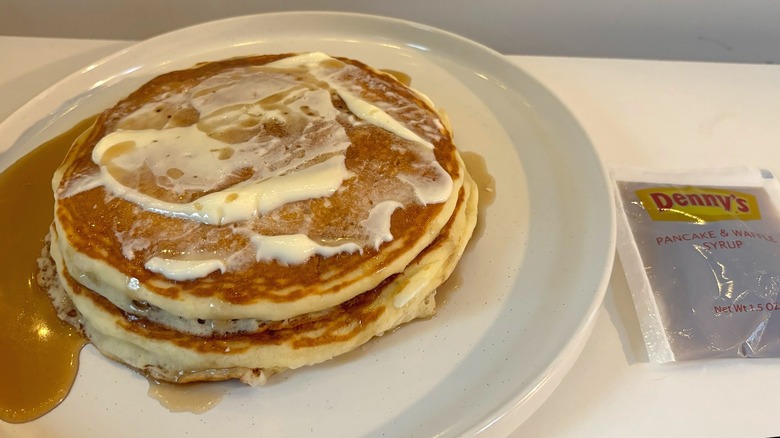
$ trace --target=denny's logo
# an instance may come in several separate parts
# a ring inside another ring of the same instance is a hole
[[[729,190],[688,186],[686,187],[656,187],[639,190],[635,191],[642,204],[653,220],[662,221],[704,222],[709,221],[734,220],[756,220],[761,219],[758,203],[753,195]]]

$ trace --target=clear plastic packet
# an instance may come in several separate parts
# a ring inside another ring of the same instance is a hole
[[[748,168],[733,168],[670,173],[651,172],[634,169],[617,169],[613,171],[618,215],[618,252],[631,292],[650,360],[658,363],[709,358],[734,357],[780,357],[780,185],[770,171]]]

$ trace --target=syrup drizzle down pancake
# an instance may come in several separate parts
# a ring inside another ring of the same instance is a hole
[[[250,384],[262,383],[271,373],[324,361],[412,319],[432,315],[435,310],[434,292],[453,270],[475,226],[477,194],[452,141],[450,130],[426,97],[386,74],[357,61],[315,53],[247,57],[208,63],[158,76],[102,114],[74,144],[54,177],[55,213],[47,262],[56,266],[57,276],[44,285],[60,305],[61,314],[78,314],[72,320],[103,353],[159,379],[176,382],[238,378]]]

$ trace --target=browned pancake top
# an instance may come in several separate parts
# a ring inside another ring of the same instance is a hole
[[[304,233],[314,241],[336,244],[345,239],[360,242],[366,239],[357,226],[366,219],[371,207],[383,199],[371,199],[377,188],[396,186],[412,198],[411,189],[402,187],[397,175],[417,173],[421,177],[433,177],[418,154],[398,151],[411,142],[377,126],[356,122],[338,93],[331,92],[332,105],[339,111],[338,123],[342,125],[351,143],[346,152],[346,168],[355,176],[344,182],[340,189],[330,196],[292,202],[248,220],[226,225],[209,225],[155,213],[117,196],[100,186],[68,196],[60,196],[81,177],[98,173],[100,168],[92,160],[92,150],[102,137],[119,129],[136,129],[129,115],[172,94],[183,93],[213,76],[235,69],[262,65],[290,55],[268,55],[206,63],[191,69],[169,73],[155,78],[102,114],[84,140],[75,144],[63,164],[56,216],[68,242],[77,252],[107,264],[156,294],[178,300],[193,296],[235,304],[294,301],[310,295],[336,293],[370,273],[380,272],[399,257],[407,256],[408,248],[438,230],[430,227],[441,216],[445,203],[408,203],[393,212],[391,226],[393,240],[375,249],[368,244],[362,252],[342,253],[327,257],[316,255],[299,264],[287,264],[244,256],[230,269],[193,280],[173,281],[146,269],[145,262],[153,257],[188,254],[213,255],[245,255],[250,244],[246,231],[268,235]],[[428,104],[415,93],[389,76],[378,72],[356,61],[338,58],[353,67],[350,79],[363,100],[384,103],[386,107],[400,109],[389,113],[417,135],[433,144],[436,161],[456,181],[461,179],[456,152],[450,135]],[[174,107],[161,104],[149,128],[188,126],[198,122],[199,113],[192,106]],[[139,190],[170,202],[190,202],[206,193],[195,191],[172,194],[142,170],[137,180]],[[252,127],[253,132],[232,135],[254,135],[258,132],[283,137],[285,125],[266,124]],[[230,186],[252,178],[252,171],[237,172],[223,184]],[[342,276],[346,279],[328,288],[320,287],[323,283]],[[128,242],[144,242],[133,247],[128,257]]]

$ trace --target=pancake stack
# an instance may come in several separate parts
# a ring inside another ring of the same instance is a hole
[[[247,57],[208,63],[158,76],[99,116],[93,126],[78,138],[54,176],[55,218],[40,264],[39,282],[47,289],[61,317],[81,330],[103,354],[159,380],[181,383],[235,378],[251,385],[263,384],[275,372],[318,363],[349,351],[399,325],[435,313],[435,290],[451,275],[475,227],[477,192],[453,143],[447,124],[426,97],[386,74],[354,60],[315,53]]]

